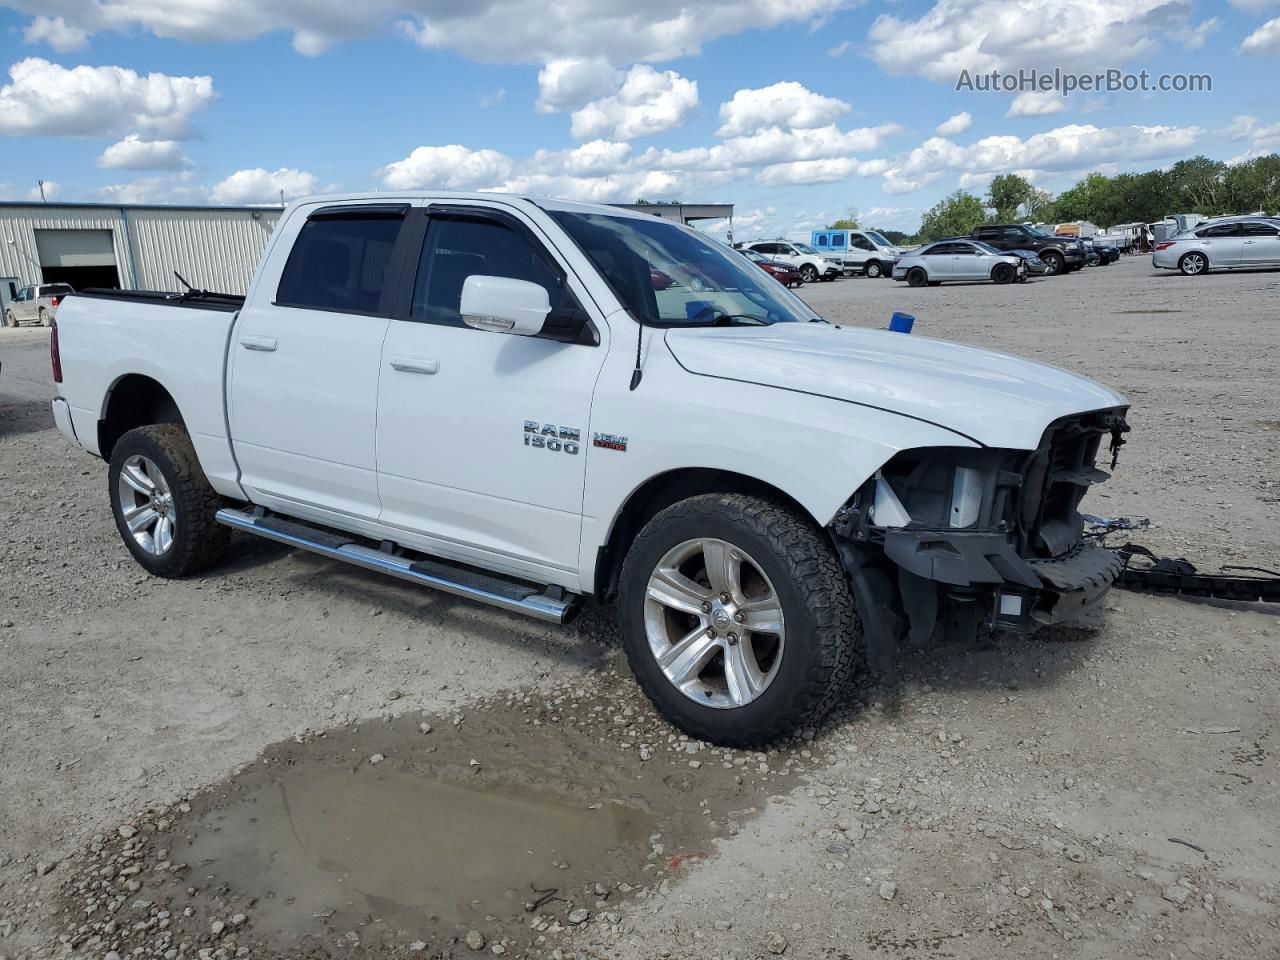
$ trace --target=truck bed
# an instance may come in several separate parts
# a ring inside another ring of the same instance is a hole
[[[91,288],[73,295],[84,298],[142,303],[160,306],[171,306],[211,310],[234,313],[242,307],[245,301],[245,296],[199,291],[184,293],[160,291]]]

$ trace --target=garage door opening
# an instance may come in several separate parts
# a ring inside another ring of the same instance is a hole
[[[67,283],[78,291],[95,288],[120,289],[120,282],[117,268],[113,265],[107,266],[58,267],[43,267],[42,272],[45,283]]]
[[[36,229],[35,236],[44,283],[66,282],[78,291],[94,287],[105,288],[120,288],[120,282],[112,230],[56,229]]]

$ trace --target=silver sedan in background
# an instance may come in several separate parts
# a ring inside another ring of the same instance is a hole
[[[1211,270],[1280,267],[1280,219],[1261,217],[1231,217],[1202,223],[1167,240],[1157,243],[1152,254],[1152,263],[1155,268],[1175,269],[1188,276],[1201,275]]]
[[[906,280],[910,286],[937,285],[943,282],[987,280],[997,283],[1010,283],[1026,277],[1026,266],[1022,257],[1000,251],[982,242],[963,238],[938,241],[902,256],[893,265],[893,280]]]

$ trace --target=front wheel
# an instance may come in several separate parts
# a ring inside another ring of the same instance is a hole
[[[117,441],[111,453],[108,481],[114,518],[123,542],[140,565],[153,574],[166,577],[182,577],[202,570],[220,559],[229,544],[230,531],[213,519],[221,500],[210,485],[198,461],[187,431],[178,424],[155,424],[130,430]]]
[[[1041,253],[1041,258],[1045,265],[1045,275],[1057,275],[1063,273],[1065,268],[1065,259],[1060,253],[1054,252]]]
[[[620,575],[619,609],[625,653],[642,689],[662,714],[690,736],[723,745],[748,746],[772,742],[820,720],[839,696],[852,673],[863,643],[849,582],[829,541],[803,516],[767,500],[733,493],[696,496],[672,505],[652,518],[633,542]]]
[[[927,275],[923,268],[915,267],[908,271],[906,278],[909,286],[914,287],[924,286],[927,282]]]
[[[51,320],[50,316],[47,310],[43,307],[39,309],[38,316],[40,325],[44,327],[49,327]]]
[[[994,266],[991,273],[991,280],[997,284],[1007,284],[1013,282],[1016,277],[1016,271],[1012,266],[1006,263],[1000,263]]]
[[[872,278],[880,278],[883,274],[883,268],[878,262],[872,261],[866,265],[864,272],[865,276]]]
[[[811,264],[806,264],[801,267],[800,272],[802,280],[808,283],[815,283],[818,279],[818,270]]]

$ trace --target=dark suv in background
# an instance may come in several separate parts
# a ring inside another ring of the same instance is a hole
[[[1086,253],[1082,242],[1074,238],[1053,236],[1023,224],[997,224],[978,226],[971,234],[972,238],[983,242],[1000,250],[1033,250],[1045,264],[1047,274],[1059,274],[1081,269],[1086,263]]]

